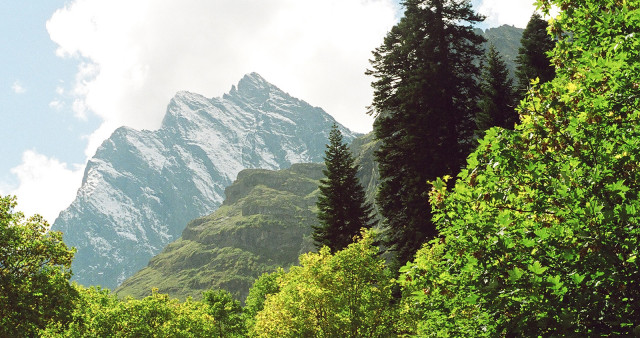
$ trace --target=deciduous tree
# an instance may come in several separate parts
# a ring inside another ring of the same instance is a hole
[[[154,290],[151,295],[142,299],[134,299],[129,297],[121,300],[107,289],[96,287],[84,288],[80,286],[76,286],[81,296],[73,308],[72,319],[68,325],[51,324],[39,334],[44,337],[205,337],[226,336],[227,332],[221,333],[216,319],[209,313],[207,304],[189,299],[182,303]]]
[[[373,245],[373,234],[369,231],[363,234],[363,238],[332,255],[327,247],[323,247],[318,253],[308,253],[300,257],[301,266],[295,266],[279,279],[279,292],[267,296],[263,310],[258,313],[254,331],[257,336],[270,337],[382,337],[391,336],[395,309],[392,303],[391,287],[392,287],[391,273],[385,266],[384,260],[378,255],[378,248]]]
[[[216,336],[221,337],[240,337],[245,336],[245,332],[244,319],[242,315],[243,311],[242,307],[239,301],[233,298],[233,297],[227,290],[210,290],[203,293],[204,303],[208,305],[206,312],[213,316],[217,332]]]
[[[68,248],[62,240],[61,233],[49,231],[49,224],[39,215],[27,218],[20,212],[15,211],[17,204],[15,196],[0,197],[0,336],[13,337],[32,336],[52,321],[65,323],[69,320],[74,300],[78,295],[69,283],[71,275],[70,267],[75,250]]]

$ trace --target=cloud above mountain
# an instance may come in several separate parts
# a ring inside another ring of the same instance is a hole
[[[515,26],[521,28],[525,28],[528,21],[536,8],[533,0],[473,0],[475,7],[478,12],[486,16],[486,20],[483,24],[488,27],[493,27],[506,24]]]
[[[346,126],[356,131],[365,132],[371,129],[372,118],[365,114],[365,107],[372,102],[371,78],[364,75],[372,50],[380,45],[387,31],[395,24],[402,13],[398,0],[275,0],[265,1],[243,0],[160,0],[69,0],[64,7],[56,11],[46,23],[50,37],[58,46],[57,55],[76,61],[75,83],[62,82],[48,105],[53,108],[72,107],[78,120],[96,114],[102,125],[87,137],[86,158],[92,157],[98,147],[117,127],[125,125],[140,129],[154,129],[159,126],[170,98],[179,90],[188,90],[210,96],[221,96],[245,74],[254,71],[291,94],[323,108]],[[54,183],[64,181],[73,174],[77,182],[83,170],[40,153],[26,151],[23,157],[23,163],[12,170],[20,184],[0,186],[1,193],[20,193],[21,206],[36,206],[40,197],[46,195],[55,200],[60,192]],[[512,24],[523,28],[534,8],[531,0],[474,0],[475,8],[487,16],[487,25]],[[29,192],[26,187],[46,184],[45,175],[52,183],[52,188]],[[17,80],[12,88],[15,93],[24,92],[25,86]],[[76,184],[65,189],[66,195],[73,196],[77,188]],[[37,170],[30,164],[37,164],[45,169]]]
[[[234,0],[203,1],[199,0],[138,1],[122,0],[74,0],[56,12],[46,24],[50,37],[59,46],[57,52],[60,56],[78,58],[80,62],[73,92],[75,96],[74,109],[79,118],[91,111],[103,119],[104,124],[90,139],[87,155],[91,156],[101,141],[120,125],[143,129],[153,129],[159,126],[169,100],[178,90],[188,90],[210,96],[219,96],[246,73],[255,71],[288,92],[326,110],[347,126],[359,131],[370,131],[372,119],[364,113],[371,100],[370,79],[364,75],[372,50],[380,44],[386,33],[396,21],[397,6],[393,0],[281,0],[266,1]]]

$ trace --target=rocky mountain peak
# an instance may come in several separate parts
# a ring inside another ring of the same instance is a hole
[[[238,82],[237,86],[232,86],[232,87],[229,93],[224,95],[223,98],[247,104],[253,107],[259,107],[264,104],[275,99],[282,98],[289,100],[293,99],[292,97],[274,85],[268,82],[258,74],[256,72],[247,74]]]
[[[263,91],[280,90],[275,86],[268,82],[257,73],[253,72],[243,76],[243,78],[239,81],[238,85],[238,89],[240,92],[247,91],[251,91],[258,90]]]
[[[72,268],[75,280],[85,285],[98,285],[113,288],[142,267],[165,246],[178,237],[189,220],[211,213],[223,202],[225,188],[231,184],[241,170],[249,168],[279,169],[303,162],[322,162],[329,131],[335,120],[321,109],[288,95],[254,72],[243,77],[236,90],[220,98],[207,98],[199,94],[183,91],[177,93],[169,103],[161,128],[154,131],[120,128],[105,140],[89,163],[76,199],[54,222],[53,229],[63,231],[65,243],[78,249]],[[341,126],[346,142],[357,136]]]

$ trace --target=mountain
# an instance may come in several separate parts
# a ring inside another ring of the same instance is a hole
[[[72,267],[75,280],[84,285],[99,285],[113,289],[125,279],[146,265],[149,259],[161,251],[165,246],[179,237],[188,220],[209,214],[222,204],[224,189],[231,184],[241,170],[248,168],[281,169],[302,162],[322,162],[329,131],[335,120],[321,109],[293,97],[266,81],[256,73],[245,75],[223,98],[209,98],[189,92],[180,92],[170,101],[161,127],[154,131],[119,128],[99,148],[87,165],[82,184],[73,203],[59,215],[51,229],[63,232],[66,244],[77,248],[77,252]],[[356,135],[345,128],[340,128],[346,140],[352,140]]]
[[[502,26],[491,28],[485,30],[477,29],[476,33],[484,37],[488,41],[485,45],[485,50],[488,50],[489,44],[493,44],[496,48],[496,49],[504,59],[510,74],[511,78],[515,78],[516,63],[515,62],[517,56],[521,45],[520,41],[524,30],[523,29],[508,25],[502,25]]]
[[[160,292],[182,299],[189,297],[200,298],[202,292],[211,288],[221,288],[230,291],[239,299],[245,299],[254,280],[263,273],[275,271],[278,266],[286,267],[297,263],[299,255],[314,249],[311,237],[311,226],[317,222],[315,213],[319,179],[323,177],[324,164],[294,164],[290,169],[275,171],[260,169],[248,169],[240,172],[236,181],[225,190],[226,199],[220,208],[210,215],[191,221],[184,230],[181,237],[167,246],[162,252],[149,261],[148,266],[123,282],[116,292],[121,296],[143,297],[151,293],[152,288],[158,288]]]
[[[123,282],[116,291],[119,296],[131,296],[139,298],[149,295],[153,287],[173,297],[184,299],[188,297],[200,298],[202,292],[212,288],[227,289],[243,302],[255,279],[265,272],[275,271],[277,267],[286,267],[298,263],[298,256],[315,248],[311,239],[312,225],[317,224],[316,207],[319,180],[323,178],[324,164],[294,164],[291,168],[277,171],[250,169],[240,172],[236,181],[225,190],[226,198],[222,206],[210,215],[191,221],[184,230],[181,237],[167,246],[162,252],[153,258],[145,268]],[[354,139],[350,148],[360,169],[358,177],[366,190],[368,199],[374,199],[378,179],[377,166],[373,161],[373,153],[379,143],[373,139],[373,132]]]
[[[375,139],[374,131],[369,133],[358,137],[352,141],[349,147],[354,159],[354,163],[359,166],[359,170],[357,176],[365,191],[367,201],[371,203],[372,205],[375,204],[375,198],[379,182],[379,175],[378,166],[375,161],[374,152],[378,150],[381,141]]]

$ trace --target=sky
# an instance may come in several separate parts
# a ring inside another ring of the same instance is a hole
[[[211,97],[221,97],[247,73],[256,72],[286,92],[326,111],[342,124],[355,131],[365,133],[371,131],[373,119],[365,113],[372,97],[371,79],[364,74],[373,50],[381,44],[386,33],[399,19],[402,13],[397,0],[16,0],[3,0],[0,6],[0,196],[10,194],[18,196],[18,209],[29,215],[39,213],[52,223],[61,211],[70,205],[80,187],[85,166],[101,143],[119,126],[153,130],[159,127],[169,101],[177,91],[187,90]],[[472,0],[474,8],[488,17],[481,27],[486,28],[507,24],[524,28],[534,10],[533,0]]]

